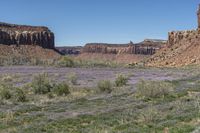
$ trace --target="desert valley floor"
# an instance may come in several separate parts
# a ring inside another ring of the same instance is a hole
[[[53,133],[58,132],[89,133],[100,132],[98,133],[114,132],[112,133],[121,132],[127,133],[158,132],[168,131],[171,133],[186,133],[191,131],[198,132],[200,123],[199,117],[200,113],[199,97],[200,75],[198,67],[176,68],[119,68],[67,68],[47,67],[25,66],[13,66],[9,67],[0,67],[0,76],[1,82],[11,84],[19,88],[23,88],[26,96],[26,101],[20,102],[11,99],[0,101],[0,132],[13,132],[11,133],[20,132],[24,133],[35,132],[46,132]],[[58,96],[46,94],[35,94],[32,90],[31,83],[34,77],[42,73],[46,73],[49,81],[58,83],[59,82],[66,82],[69,86],[70,93],[65,96]],[[112,91],[108,92],[99,91],[98,86],[98,81],[105,80],[112,82]],[[115,84],[116,76],[120,74],[127,76],[128,82],[124,85],[118,88]],[[167,88],[167,90],[172,89],[171,91],[163,93],[165,90],[154,92],[151,91],[158,88]],[[70,82],[70,75],[76,75],[76,81],[74,84]],[[138,88],[154,88],[151,90],[146,89],[147,93],[138,90]]]

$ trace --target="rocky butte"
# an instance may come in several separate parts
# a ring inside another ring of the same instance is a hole
[[[168,33],[168,40],[167,44],[165,48],[161,50],[157,53],[151,58],[147,61],[147,65],[150,66],[183,66],[193,64],[200,64],[200,53],[199,55],[200,49],[200,4],[197,12],[198,24],[198,28],[194,30],[178,31],[173,31]]]
[[[160,49],[165,46],[166,42],[165,40],[147,39],[143,40],[145,41],[139,43],[133,44],[133,43],[131,40],[130,43],[124,44],[116,44],[98,43],[90,43],[86,44],[83,48],[82,53],[94,53],[111,54],[135,54],[148,55],[152,55],[156,53],[156,51]]]
[[[175,31],[169,32],[168,39],[168,47],[170,47],[177,44],[181,45],[192,44],[200,44],[200,6],[199,4],[199,8],[197,12],[198,22],[198,26],[197,30],[193,30],[181,31]]]
[[[2,62],[6,62],[6,60],[23,60],[23,62],[30,61],[35,59],[43,61],[46,60],[52,60],[60,58],[60,56],[59,52],[55,49],[54,42],[54,34],[46,27],[38,26],[34,26],[20,25],[4,23],[0,23],[0,63]]]
[[[19,25],[4,23],[0,22],[0,44],[11,45],[17,45],[15,46],[24,45],[36,45],[40,46],[44,48],[54,49],[54,34],[46,27],[35,26]]]

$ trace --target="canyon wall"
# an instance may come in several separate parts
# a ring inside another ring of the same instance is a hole
[[[171,67],[184,66],[192,64],[200,64],[200,54],[199,56],[200,48],[200,29],[196,29],[198,30],[177,31],[175,31],[169,32],[168,39],[168,41],[166,47],[162,49],[154,55],[148,60],[147,61],[147,66],[154,66],[158,67],[167,66]]]
[[[111,54],[136,54],[151,55],[155,54],[155,52],[165,46],[166,42],[167,41],[159,41],[161,40],[156,41],[149,39],[148,39],[136,44],[134,44],[131,42],[127,44],[115,44],[97,43],[92,43],[86,44],[82,50],[82,53],[94,53]]]
[[[133,53],[134,45],[132,44],[114,44],[98,43],[89,43],[85,45],[82,51],[84,53],[95,53],[110,54],[123,54],[121,53],[131,54]]]
[[[172,47],[173,45],[186,46],[192,44],[199,44],[200,46],[200,29],[196,29],[198,30],[193,30],[181,31],[177,31],[169,32],[168,39],[167,47]]]
[[[24,45],[37,45],[42,47],[45,48],[53,49],[54,47],[54,34],[46,27],[33,26],[19,25],[3,23],[0,23],[0,44],[11,45],[17,45],[15,46]]]
[[[160,66],[158,67],[167,66],[172,67],[192,65],[195,64],[200,64],[200,54],[199,56],[200,48],[200,4],[197,13],[198,26],[197,29],[193,30],[177,31],[173,31],[168,33],[168,39],[167,46],[158,52],[154,55],[148,60],[146,61],[146,65],[151,66]]]

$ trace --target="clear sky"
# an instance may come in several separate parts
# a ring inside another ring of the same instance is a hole
[[[137,42],[141,41],[146,38],[161,39],[167,39],[168,32],[174,30],[180,30],[195,29],[197,26],[197,21],[196,12],[200,0],[0,0],[1,4],[0,9],[0,21],[11,23],[33,25],[41,25],[48,26],[55,34],[56,46],[79,45],[84,45],[85,43],[96,42],[119,43],[126,43],[130,41]]]

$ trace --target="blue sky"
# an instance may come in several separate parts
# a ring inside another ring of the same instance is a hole
[[[200,0],[0,0],[1,4],[0,12],[0,21],[4,22],[31,25],[41,25],[48,26],[55,34],[56,45],[60,46],[75,45],[84,45],[85,43],[96,42],[119,43],[126,43],[130,41],[137,42],[141,41],[146,38],[163,39],[167,39],[168,32],[174,30],[180,30],[195,29],[197,26],[196,12]]]

